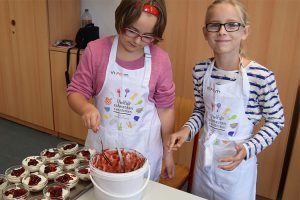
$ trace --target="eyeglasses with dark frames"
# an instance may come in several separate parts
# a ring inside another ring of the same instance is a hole
[[[150,43],[156,40],[161,40],[161,39],[156,37],[152,35],[146,34],[141,34],[138,32],[130,28],[124,28],[123,31],[123,33],[127,36],[131,38],[135,38],[140,37],[142,42],[146,43]]]
[[[225,30],[228,32],[234,32],[239,30],[241,26],[242,27],[245,27],[245,25],[239,22],[228,22],[226,23],[207,23],[206,26],[206,30],[209,32],[219,32],[222,26],[224,26]]]

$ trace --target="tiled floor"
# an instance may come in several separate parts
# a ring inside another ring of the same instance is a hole
[[[57,144],[65,140],[56,137],[49,134],[38,131],[15,123],[2,118],[0,118],[0,149],[1,147],[0,154],[0,174],[4,174],[5,170],[10,167],[14,165],[20,165],[23,159],[28,156],[35,155],[39,155],[42,150],[46,148],[55,147],[57,146]]]

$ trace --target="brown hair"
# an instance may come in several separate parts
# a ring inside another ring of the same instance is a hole
[[[138,20],[143,10],[143,6],[146,4],[149,4],[154,6],[159,10],[160,14],[156,23],[153,34],[158,38],[162,38],[166,25],[167,21],[167,14],[166,10],[165,1],[163,0],[122,0],[115,12],[115,27],[117,32],[120,33],[124,28],[128,27]],[[156,43],[160,40],[155,40],[154,43]]]
[[[245,25],[248,25],[249,23],[249,19],[248,14],[243,4],[238,0],[214,0],[208,7],[206,12],[205,19],[205,23],[209,22],[208,21],[208,14],[210,10],[214,7],[219,4],[226,3],[227,3],[233,6],[237,11],[239,13],[241,22]],[[244,56],[245,56],[245,51],[243,47],[243,45],[241,42],[240,50],[239,50],[241,55]]]

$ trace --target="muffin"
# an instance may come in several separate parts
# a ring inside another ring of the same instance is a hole
[[[33,173],[26,176],[22,179],[22,181],[23,185],[27,186],[30,192],[36,192],[40,191],[46,186],[48,182],[47,178],[43,175],[37,173]]]
[[[50,148],[48,149],[44,149],[40,154],[40,155],[44,161],[45,162],[51,162],[55,161],[61,157],[60,153],[59,153],[58,149],[54,148]]]
[[[75,174],[80,178],[78,179],[85,181],[89,181],[90,179],[90,169],[89,165],[80,165],[82,166],[78,166],[75,170]]]
[[[60,153],[60,154],[64,155],[68,155],[75,154],[77,151],[79,147],[79,146],[76,142],[72,142],[70,141],[68,142],[63,142],[58,144],[57,147],[57,148]]]
[[[42,157],[38,156],[28,156],[30,157],[26,157],[22,162],[22,164],[27,170],[28,168],[29,172],[35,172],[39,171],[40,166],[44,163]]]
[[[79,160],[76,155],[67,155],[62,158],[58,160],[58,163],[63,169],[67,171],[68,170],[74,170],[79,164]]]
[[[23,177],[24,177],[29,174],[29,171],[21,165],[15,165],[17,166],[13,166],[9,168],[5,171],[5,173],[7,180],[11,182],[12,183],[20,183]]]
[[[44,197],[46,197],[48,199],[60,199],[64,200],[68,198],[70,194],[70,191],[68,187],[62,184],[56,183],[52,183],[54,184],[47,185],[43,190]]]
[[[78,176],[73,172],[69,171],[67,172],[63,172],[56,177],[54,181],[57,183],[60,183],[65,185],[70,189],[74,187],[75,187],[79,180]]]
[[[95,155],[96,151],[95,149],[92,149],[84,147],[84,148],[79,149],[76,154],[80,161],[89,161],[92,156]]]
[[[12,184],[7,186],[3,191],[3,199],[6,200],[23,200],[27,199],[29,195],[29,191],[26,187],[19,183],[15,184]]]
[[[62,170],[62,168],[56,163],[46,163],[48,164],[43,164],[40,168],[39,170],[40,174],[44,175],[49,180],[54,180],[54,179]]]

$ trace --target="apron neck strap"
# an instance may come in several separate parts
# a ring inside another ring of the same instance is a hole
[[[145,57],[144,62],[144,69],[145,67],[144,74],[144,78],[141,84],[142,84],[142,87],[148,87],[150,79],[151,73],[151,55],[150,48],[149,46],[145,46],[144,49],[144,53]],[[114,38],[112,46],[111,51],[109,58],[109,64],[110,62],[109,66],[111,66],[110,64],[114,64],[116,61],[117,54],[118,40],[118,36],[117,34]]]
[[[151,62],[151,54],[149,46],[145,46],[144,49],[145,56],[144,63],[145,71],[144,78],[142,86],[145,87],[149,86],[148,85],[150,80],[151,70],[152,63]]]

